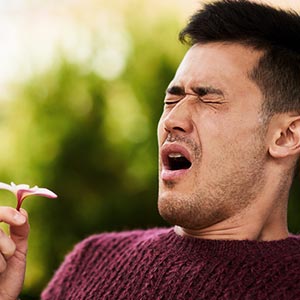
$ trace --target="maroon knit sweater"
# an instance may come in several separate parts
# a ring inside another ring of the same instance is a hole
[[[152,229],[152,230],[94,235],[78,244],[65,260],[42,295],[42,300],[84,300],[95,299],[120,300],[124,299],[137,300],[160,300],[165,299],[178,300],[207,299],[254,300],[300,299],[300,239],[296,237],[290,237],[284,240],[266,242],[227,240],[211,240],[182,237],[176,235],[172,229]]]

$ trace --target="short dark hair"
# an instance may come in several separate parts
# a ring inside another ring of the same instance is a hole
[[[219,0],[219,1],[204,5],[204,7],[192,16],[186,27],[180,32],[179,37],[180,41],[188,44],[220,42],[239,43],[251,47],[264,53],[252,71],[249,75],[260,88],[264,96],[262,111],[268,118],[274,114],[295,111],[300,112],[300,16],[294,11],[290,10],[286,11],[272,7],[268,5],[255,3],[245,0]]]

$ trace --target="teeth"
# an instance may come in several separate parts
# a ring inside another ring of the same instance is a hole
[[[184,157],[181,153],[170,153],[168,156],[168,157],[173,158],[177,158]]]

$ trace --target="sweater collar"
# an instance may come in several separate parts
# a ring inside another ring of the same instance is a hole
[[[289,255],[292,253],[299,255],[300,243],[300,236],[292,235],[285,239],[280,240],[268,241],[237,240],[218,240],[202,239],[190,237],[184,237],[180,236],[174,232],[174,228],[172,228],[158,235],[165,240],[167,249],[171,249],[178,254],[182,254],[191,257],[208,257],[223,256],[230,257],[239,255],[260,256],[278,255],[282,256],[282,254],[288,251]]]

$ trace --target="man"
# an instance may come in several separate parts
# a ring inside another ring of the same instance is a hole
[[[226,0],[207,5],[193,16],[180,35],[180,40],[189,42],[191,46],[187,52],[166,92],[164,109],[158,128],[159,156],[159,196],[158,203],[160,214],[175,227],[168,229],[157,229],[95,235],[78,244],[68,256],[42,294],[43,300],[82,299],[268,299],[300,299],[300,241],[298,237],[289,235],[287,225],[287,203],[290,186],[296,171],[300,148],[300,16],[291,12],[285,12],[266,6],[242,0]],[[3,299],[16,299],[20,291],[23,279],[28,230],[27,216],[23,210],[20,215],[10,208],[1,208],[0,218],[11,226],[12,242],[3,234],[0,240],[1,260],[0,294]]]

